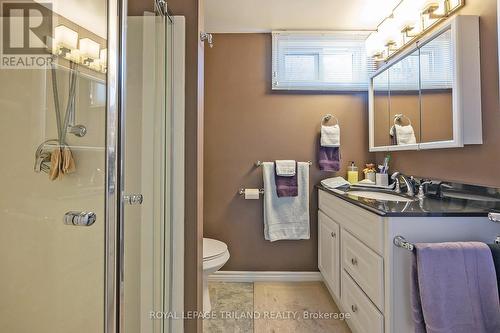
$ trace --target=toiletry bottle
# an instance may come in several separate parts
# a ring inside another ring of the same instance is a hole
[[[358,168],[355,164],[355,162],[351,162],[351,164],[348,168],[348,181],[352,184],[358,183],[359,181],[359,177]]]

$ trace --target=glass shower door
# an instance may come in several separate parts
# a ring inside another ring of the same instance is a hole
[[[43,1],[43,5],[36,2],[1,1],[2,19],[0,81],[0,152],[2,159],[0,166],[0,332],[19,333],[95,333],[104,332],[105,221],[106,73],[107,37],[106,0],[89,1]]]
[[[169,218],[171,210],[169,194],[170,182],[170,116],[168,66],[168,43],[171,22],[169,18],[157,12],[144,12],[143,15],[129,15],[126,19],[127,30],[126,35],[125,95],[124,116],[125,129],[123,139],[124,176],[123,180],[124,194],[123,234],[124,240],[124,256],[122,261],[124,272],[124,317],[122,331],[129,333],[169,333],[169,323],[152,315],[153,312],[166,312],[168,307],[170,252],[170,231]]]

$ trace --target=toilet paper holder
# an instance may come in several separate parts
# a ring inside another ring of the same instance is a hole
[[[245,190],[247,189],[241,188],[238,192],[239,195],[241,196],[245,195]],[[260,195],[264,195],[264,191],[265,193],[264,189],[259,189],[259,193]]]

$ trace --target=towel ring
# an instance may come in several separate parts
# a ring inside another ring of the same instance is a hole
[[[412,125],[411,119],[407,116],[403,114],[396,114],[394,117],[394,124],[395,126],[398,122],[400,123],[403,118],[406,118],[408,121],[410,126],[411,125]]]
[[[330,114],[328,114],[324,116],[321,121],[321,126],[322,126],[327,122],[331,120],[333,118],[336,122],[336,124],[331,126],[339,125],[339,121],[338,118]]]

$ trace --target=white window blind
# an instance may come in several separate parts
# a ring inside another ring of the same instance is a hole
[[[332,32],[324,33],[295,32],[273,32],[273,78],[272,82],[274,90],[321,90],[344,91],[367,91],[369,78],[375,69],[375,63],[366,55],[365,42],[368,34],[360,33]]]
[[[407,56],[390,67],[389,72],[389,83],[391,91],[410,91],[422,89],[423,90],[445,90],[453,88],[454,66],[454,62],[453,51],[451,41],[451,30],[447,31],[423,46],[412,54]]]

